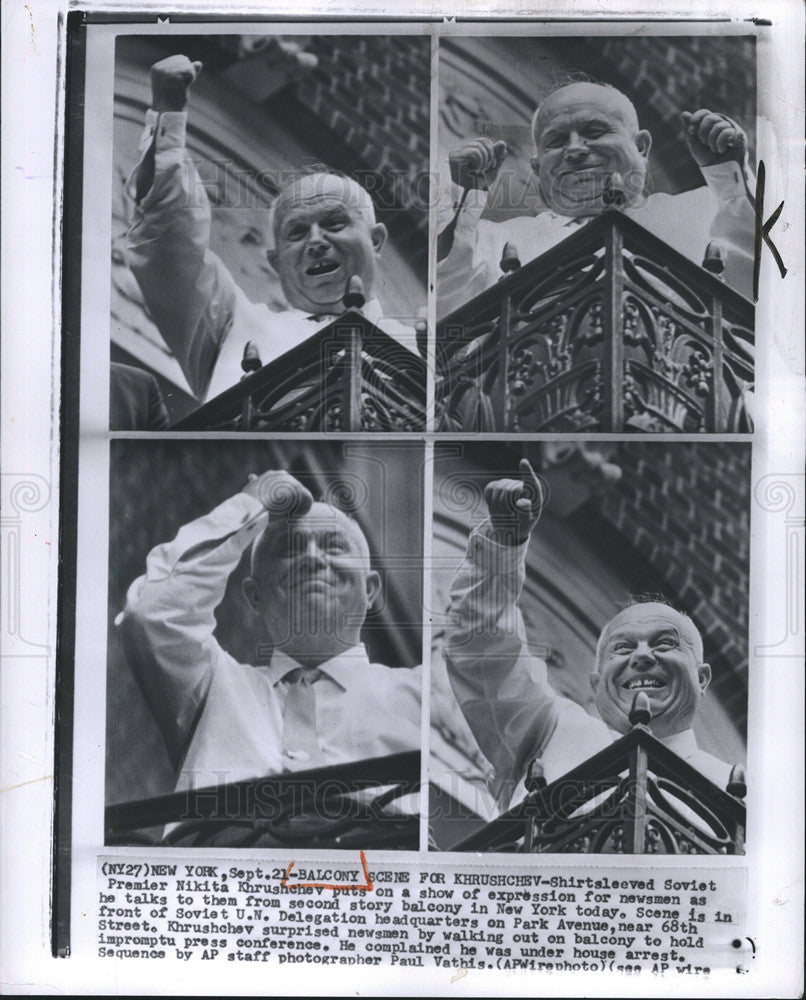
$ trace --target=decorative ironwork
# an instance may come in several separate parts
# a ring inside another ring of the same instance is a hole
[[[240,382],[197,409],[170,428],[174,430],[257,431],[423,431],[425,427],[425,361],[378,328],[353,309],[348,309],[343,315],[276,360],[243,377]]]
[[[109,806],[105,813],[105,841],[107,845],[156,844],[163,846],[209,846],[392,849],[418,850],[419,840],[419,816],[389,807],[398,800],[417,791],[420,785],[420,751],[411,751],[356,762],[179,792],[164,796]]]
[[[754,305],[705,270],[679,254],[622,213],[611,209],[535,260],[503,277],[498,283],[441,321],[437,331],[436,427],[440,431],[667,432],[737,432],[753,430],[747,404],[753,387]],[[516,258],[516,250],[509,246],[507,262]]]
[[[649,711],[631,712],[632,730],[612,745],[548,786],[537,763],[533,764],[527,776],[528,798],[451,849],[458,851],[537,853],[697,854],[744,854],[745,782],[741,768],[734,768],[727,788],[724,792],[657,740],[648,729]]]

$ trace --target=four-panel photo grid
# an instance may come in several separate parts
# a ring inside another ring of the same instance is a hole
[[[756,42],[752,34],[551,34],[550,25],[434,33],[376,26],[338,34],[121,33],[114,44],[105,841],[107,845],[352,848],[434,852],[743,853],[745,765],[747,756],[750,469],[754,414],[754,252],[757,163]]]

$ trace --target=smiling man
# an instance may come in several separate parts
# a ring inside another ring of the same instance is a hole
[[[252,341],[264,365],[306,340],[344,311],[343,298],[349,278],[357,274],[362,280],[366,303],[362,310],[367,319],[410,350],[417,351],[414,329],[384,317],[377,293],[381,278],[381,256],[386,240],[386,227],[376,221],[372,202],[366,191],[348,177],[324,171],[302,175],[279,192],[269,213],[269,261],[278,274],[287,309],[273,312],[266,303],[250,303],[221,260],[209,250],[211,210],[204,186],[185,147],[188,90],[201,72],[202,64],[174,54],[151,67],[152,100],[140,145],[140,158],[128,185],[135,207],[128,235],[128,265],[136,278],[155,324],[179,363],[197,399],[203,402],[238,382],[242,375],[241,362],[246,344]]]
[[[614,205],[682,254],[701,264],[710,240],[719,242],[725,266],[723,279],[748,298],[752,292],[754,207],[749,195],[755,184],[747,162],[747,139],[742,129],[725,115],[705,109],[680,114],[680,125],[690,152],[701,171],[705,186],[676,195],[651,193],[648,172],[652,135],[640,127],[634,106],[624,94],[611,86],[579,81],[554,90],[538,107],[531,122],[534,151],[531,162],[544,208],[538,215],[517,217],[498,223],[481,218],[492,186],[508,153],[506,143],[486,138],[465,139],[449,155],[450,194],[445,190],[439,204],[438,294],[440,315],[446,315],[502,277],[499,265],[505,242],[513,242],[523,263],[530,261],[575,232],[578,226]]]
[[[305,486],[283,471],[270,471],[250,480],[244,490],[183,528],[173,541],[156,547],[147,558],[146,572],[129,587],[125,610],[117,619],[127,658],[154,713],[178,773],[177,790],[364,759],[420,748],[421,669],[390,668],[370,661],[360,638],[363,624],[380,591],[380,575],[372,569],[368,544],[358,524],[335,507],[315,502]],[[268,665],[239,663],[217,643],[215,611],[223,598],[229,577],[246,551],[250,551],[250,573],[243,583],[243,596],[263,624],[271,656]]]
[[[581,706],[554,693],[548,681],[545,662],[530,652],[517,602],[524,582],[526,550],[544,503],[541,485],[527,460],[521,460],[521,478],[494,481],[484,489],[489,516],[470,536],[467,553],[452,586],[452,623],[446,654],[448,673],[456,698],[482,752],[493,766],[496,784],[493,790],[502,810],[525,795],[524,781],[529,765],[538,757],[549,784],[632,729],[627,715],[638,690],[647,695],[652,716],[650,727],[656,737],[722,789],[729,779],[731,767],[698,747],[692,726],[712,672],[703,659],[703,642],[693,621],[669,606],[655,601],[628,606],[604,626],[598,642],[591,682],[598,719],[587,713]]]

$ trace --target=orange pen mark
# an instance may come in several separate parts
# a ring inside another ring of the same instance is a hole
[[[374,891],[374,886],[368,868],[364,851],[360,850],[360,858],[365,879],[365,884],[355,884],[343,883],[295,882],[289,885],[288,878],[295,864],[294,859],[290,862],[281,881],[281,888],[285,889],[312,888],[330,889],[336,891]]]

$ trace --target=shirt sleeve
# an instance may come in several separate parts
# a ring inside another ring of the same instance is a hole
[[[497,782],[495,792],[499,802],[505,805],[530,760],[543,751],[557,724],[557,697],[548,685],[546,663],[529,649],[522,617],[516,605],[525,579],[525,558],[528,543],[513,547],[499,544],[488,537],[488,520],[471,534],[465,559],[455,578],[451,592],[451,622],[446,650],[448,673],[456,698],[483,754],[493,766]]]
[[[205,395],[219,347],[231,324],[238,299],[243,296],[222,261],[209,250],[211,216],[209,200],[194,163],[185,147],[186,112],[156,112],[149,108],[140,145],[140,157],[127,187],[135,203],[133,220],[128,232],[128,265],[135,276],[152,317],[170,350],[174,353],[194,393],[201,400]]]
[[[717,241],[721,244],[725,258],[724,282],[747,298],[752,298],[752,290],[754,259],[755,209],[750,197],[755,187],[749,168],[734,161],[700,167],[709,190],[718,202],[709,235],[709,241]]]
[[[440,192],[438,204],[438,230],[444,234],[449,226],[454,225],[453,238],[449,252],[437,265],[438,316],[442,318],[495,283],[500,273],[497,269],[500,253],[495,256],[495,224],[480,219],[487,202],[487,191],[470,189],[461,208],[462,189],[452,183],[449,189]],[[439,176],[449,176],[447,165]]]
[[[224,654],[214,636],[215,610],[224,596],[227,582],[242,555],[266,523],[266,512],[260,503],[243,492],[219,505],[209,514],[182,527],[173,541],[157,546],[148,554],[145,574],[134,581],[128,591],[125,609],[117,620],[127,659],[158,721],[171,754],[176,760],[181,758],[208,693],[215,664]]]

